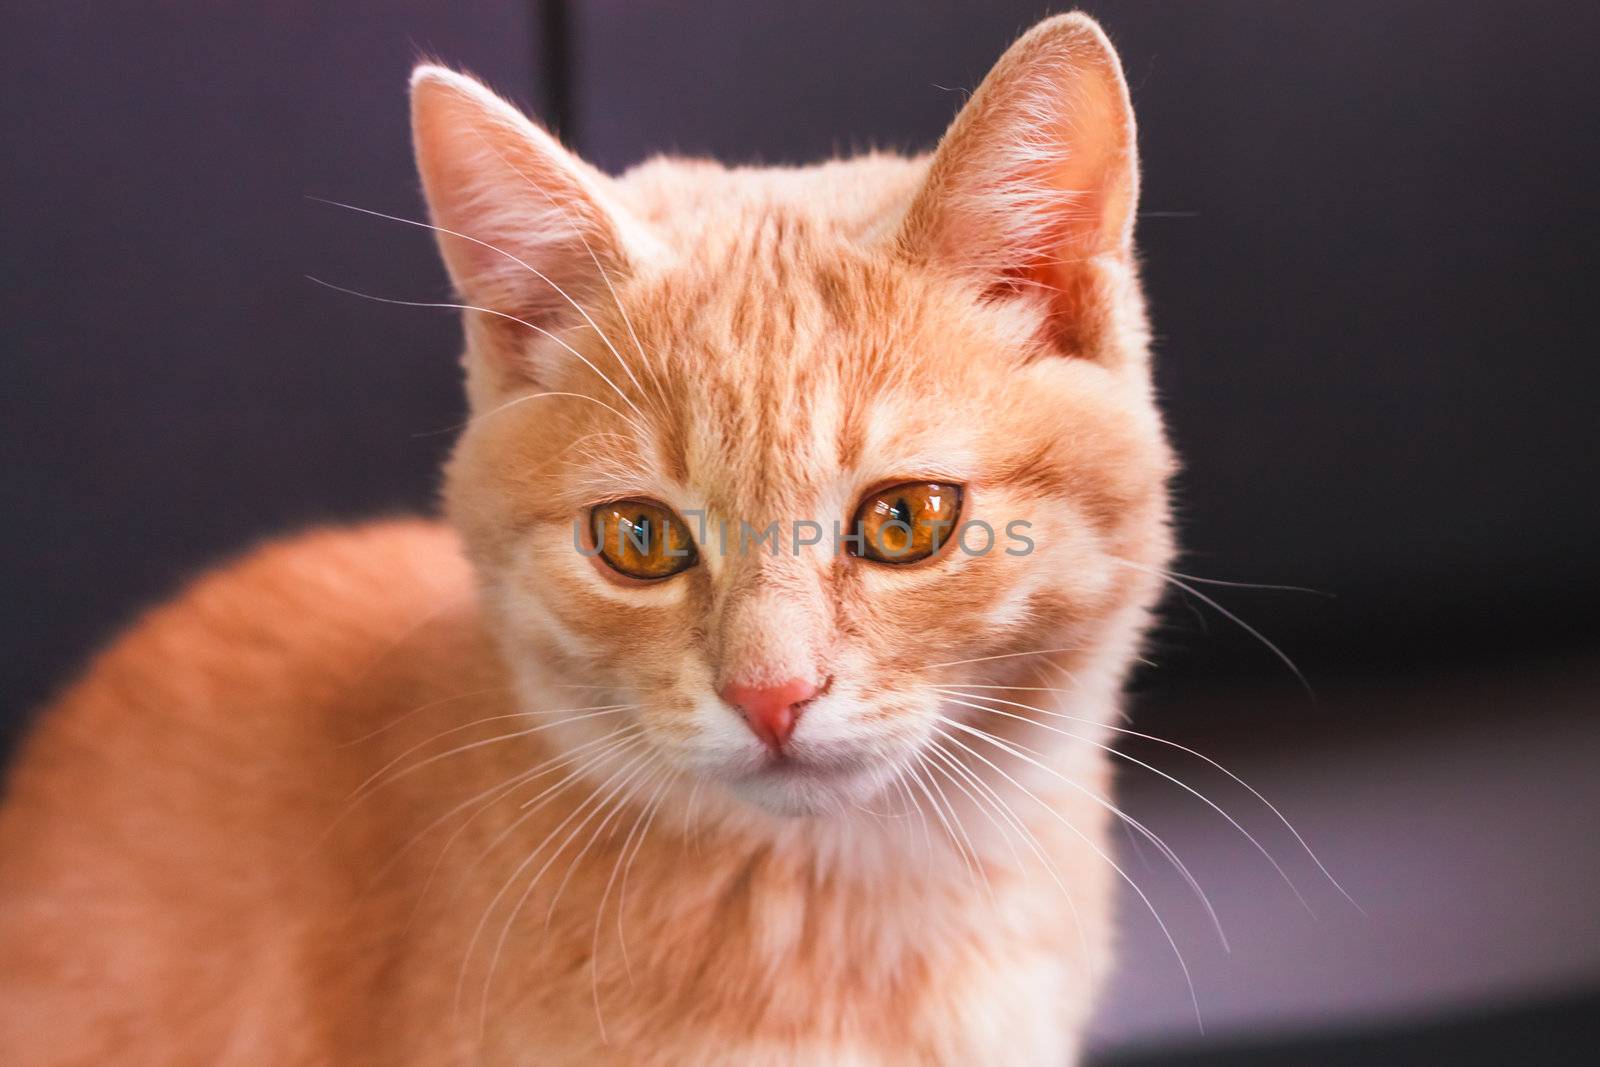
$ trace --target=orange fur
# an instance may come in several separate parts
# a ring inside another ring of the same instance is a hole
[[[1131,115],[1116,58],[1091,20],[1067,15],[1038,25],[1003,57],[932,158],[875,155],[786,171],[656,159],[615,180],[586,167],[473,81],[430,67],[413,80],[418,158],[446,260],[464,300],[471,419],[446,473],[449,526],[397,521],[283,541],[205,578],[122,636],[42,718],[11,775],[0,817],[0,1058],[13,1063],[957,1064],[1067,1062],[1109,955],[1109,866],[1101,853],[1110,773],[1098,751],[1170,550],[1166,487],[1172,464],[1150,390],[1145,322],[1129,238],[1137,180]],[[1031,522],[1031,554],[953,552],[897,569],[814,548],[737,552],[702,544],[700,564],[659,584],[621,583],[573,549],[573,521],[597,503],[638,495],[734,524],[847,520],[862,493],[910,477],[963,483],[968,519]],[[797,775],[776,772],[717,689],[790,677],[830,686],[796,726]],[[1081,740],[952,702],[932,685],[1036,686],[1041,666],[1071,679],[1052,705]]]

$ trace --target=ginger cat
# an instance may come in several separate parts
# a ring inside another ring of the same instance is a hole
[[[659,158],[614,179],[589,167],[471,78],[423,65],[411,82],[416,151],[441,250],[463,303],[470,419],[446,472],[447,525],[416,521],[325,531],[271,545],[200,580],[125,634],[45,713],[9,775],[0,822],[0,1062],[42,1064],[1053,1065],[1072,1063],[1110,946],[1107,728],[1172,549],[1166,488],[1173,463],[1151,392],[1145,318],[1131,241],[1138,181],[1133,117],[1118,59],[1094,21],[1072,14],[1040,22],[1005,54],[929,157],[870,155],[792,170]]]

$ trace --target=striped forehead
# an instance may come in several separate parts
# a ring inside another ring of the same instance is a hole
[[[708,374],[701,388],[689,392],[683,415],[688,478],[713,505],[756,515],[805,507],[818,490],[835,479],[843,463],[844,423],[850,415],[840,391],[840,377],[815,339],[795,337],[765,339],[763,348],[748,350],[731,357],[724,372]]]
[[[713,276],[677,280],[671,304],[678,310],[673,336],[662,340],[677,351],[679,437],[686,481],[712,506],[747,516],[792,517],[835,479],[846,459],[852,424],[861,422],[865,414],[851,411],[843,392],[845,363],[858,356],[859,339],[852,337],[830,294],[828,275],[809,265],[824,259],[804,223],[776,211],[693,253],[699,261],[719,264]]]

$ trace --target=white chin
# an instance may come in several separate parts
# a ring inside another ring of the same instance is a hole
[[[744,800],[775,814],[794,817],[831,815],[871,799],[878,791],[877,775],[864,770],[844,775],[833,773],[820,777],[803,772],[763,771],[731,783],[731,789]]]

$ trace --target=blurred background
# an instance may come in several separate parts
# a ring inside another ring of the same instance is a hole
[[[1138,114],[1145,175],[1140,236],[1158,339],[1158,377],[1186,469],[1178,483],[1186,575],[1311,587],[1321,594],[1198,586],[1294,658],[1314,695],[1260,641],[1199,597],[1175,594],[1135,688],[1132,725],[1218,758],[1278,805],[1363,910],[1342,898],[1273,813],[1224,774],[1172,748],[1132,738],[1125,751],[1209,795],[1267,844],[1306,897],[1303,906],[1247,841],[1195,797],[1130,761],[1121,776],[1126,809],[1171,842],[1206,888],[1232,944],[1224,953],[1203,910],[1152,852],[1124,840],[1122,861],[1166,916],[1192,971],[1207,1030],[1197,1031],[1180,971],[1150,918],[1131,897],[1122,912],[1123,953],[1093,1037],[1094,1064],[1591,1063],[1600,1017],[1600,587],[1596,311],[1600,105],[1593,60],[1600,4],[1357,1],[1087,4],[1122,51]],[[620,0],[240,4],[176,0],[66,4],[13,0],[0,17],[0,143],[5,144],[0,382],[0,731],[8,744],[80,659],[188,575],[275,531],[433,506],[437,468],[462,413],[452,316],[364,302],[309,284],[306,274],[390,298],[436,300],[448,291],[427,232],[326,206],[315,196],[418,219],[423,211],[410,163],[404,85],[412,62],[428,56],[477,73],[607,170],[668,150],[742,161],[801,162],[866,146],[928,148],[1008,41],[1053,6],[1037,2],[627,2]]]

